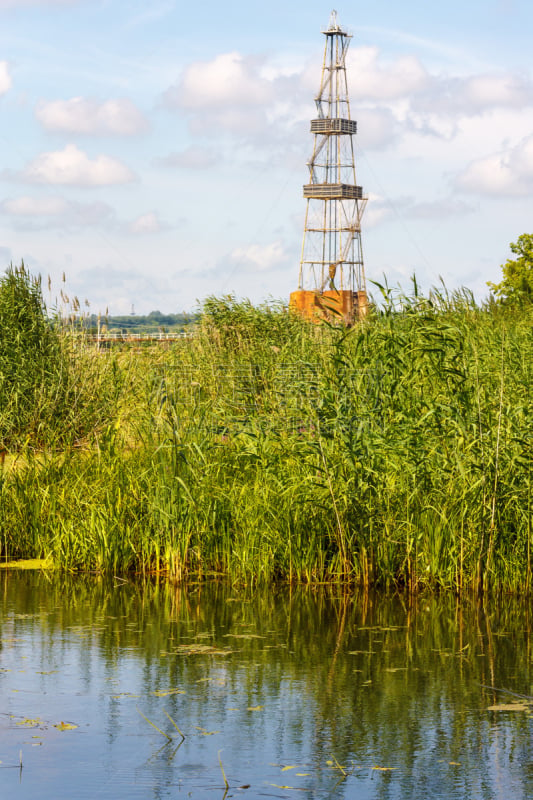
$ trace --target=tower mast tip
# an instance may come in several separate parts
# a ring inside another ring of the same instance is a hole
[[[332,31],[334,30],[338,30],[339,28],[337,17],[337,12],[334,8],[331,12],[329,21],[329,25],[328,30]]]

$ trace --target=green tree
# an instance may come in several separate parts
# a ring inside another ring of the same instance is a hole
[[[487,282],[488,286],[500,302],[533,303],[533,234],[522,234],[515,243],[510,243],[510,249],[519,258],[507,260],[506,264],[502,265],[503,280],[497,284]]]

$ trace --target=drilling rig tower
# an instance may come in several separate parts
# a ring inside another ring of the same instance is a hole
[[[308,163],[309,181],[303,188],[303,195],[307,202],[299,275],[298,290],[290,294],[290,308],[308,318],[323,318],[340,319],[349,324],[365,315],[368,306],[361,237],[361,220],[367,201],[356,181],[354,138],[357,131],[357,122],[351,119],[346,72],[346,58],[351,36],[338,25],[337,11],[332,11],[327,30],[322,31],[326,38],[319,92],[315,99],[317,111],[317,117],[311,120],[311,132],[314,136],[313,153]]]

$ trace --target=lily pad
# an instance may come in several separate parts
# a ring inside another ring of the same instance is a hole
[[[488,709],[486,710],[499,712],[508,711],[531,711],[531,706],[525,703],[517,702],[515,703],[504,703],[492,705],[486,708]]]

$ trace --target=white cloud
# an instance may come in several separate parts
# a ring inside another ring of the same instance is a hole
[[[350,75],[354,78],[350,81],[349,90],[350,96],[355,99],[369,99],[373,101],[388,101],[405,97],[424,90],[428,87],[431,81],[429,74],[416,57],[409,55],[400,57],[390,63],[380,63],[380,54],[377,47],[360,47],[348,52],[347,65]]]
[[[357,111],[358,132],[357,139],[358,144],[364,148],[380,149],[388,145],[396,139],[397,139],[401,131],[400,123],[391,109],[383,107],[373,108],[368,108],[364,107]]]
[[[0,10],[5,9],[9,9],[22,7],[39,6],[68,6],[77,4],[80,0],[0,0]]]
[[[103,226],[122,233],[149,234],[157,233],[168,228],[160,220],[155,212],[150,212],[140,216],[132,222],[122,222],[117,219],[114,210],[107,204],[102,202],[86,203],[71,201],[59,196],[33,196],[25,195],[6,199],[0,203],[0,214],[13,218],[16,228],[27,230],[47,229],[51,226],[62,229]]]
[[[497,108],[517,108],[533,104],[533,82],[528,74],[502,73],[488,73],[450,77],[440,74],[431,74],[415,56],[410,55],[402,56],[391,62],[385,60],[377,47],[359,47],[350,52],[347,61],[351,99],[368,101],[374,104],[404,100],[411,109],[427,112],[460,113],[468,116]]]
[[[220,162],[220,160],[213,151],[202,147],[192,146],[182,151],[169,154],[169,155],[158,160],[158,163],[162,166],[177,168],[183,168],[197,170],[206,169]]]
[[[481,116],[485,118],[497,111],[533,108],[533,82],[528,74],[500,73],[465,74],[452,77],[432,71],[412,54],[388,60],[377,47],[357,47],[348,53],[347,73],[353,118],[359,122],[358,142],[364,149],[383,149],[411,135],[419,140],[458,140],[465,121]],[[319,86],[319,70],[303,63],[286,71],[280,70],[274,57],[254,58],[234,52],[219,55],[210,61],[192,63],[185,68],[178,82],[164,94],[164,104],[187,115],[192,134],[196,137],[214,138],[226,135],[251,147],[251,151],[268,151],[272,160],[279,153],[301,152],[302,143],[301,120],[313,118],[315,112],[312,99]],[[169,158],[167,165],[201,167],[204,155],[195,147]]]
[[[100,135],[134,135],[147,129],[148,125],[147,120],[129,99],[112,99],[99,104],[95,99],[80,97],[75,97],[68,100],[62,100],[50,102],[41,102],[36,109],[36,117],[47,130],[79,134]]]
[[[454,196],[450,196],[431,201],[425,201],[417,202],[412,198],[398,198],[397,200],[401,206],[404,217],[422,220],[441,220],[452,217],[459,216],[463,216],[468,213],[472,213],[475,209],[470,205]]]
[[[38,156],[26,166],[22,173],[13,177],[32,183],[59,185],[90,186],[101,186],[126,183],[133,181],[135,177],[131,171],[122,163],[105,155],[100,155],[92,160],[82,151],[72,144],[68,144],[63,150],[44,153]]]
[[[22,196],[16,198],[4,200],[0,205],[0,210],[5,214],[13,216],[33,217],[38,216],[56,216],[65,213],[68,207],[67,203],[63,198],[53,197],[40,197]]]
[[[280,240],[267,245],[251,245],[247,247],[234,249],[230,255],[230,260],[233,264],[255,272],[265,272],[281,266],[286,261],[286,252]]]
[[[520,108],[524,106],[533,104],[533,83],[529,77],[523,75],[503,74],[484,74],[465,79],[462,88],[462,97],[464,110],[481,110],[499,107]]]
[[[390,202],[385,198],[377,194],[370,192],[368,194],[368,204],[364,213],[364,229],[370,229],[375,227],[388,218],[393,212],[393,208]]]
[[[533,135],[523,138],[519,143],[504,150],[473,161],[469,165],[456,179],[456,186],[466,192],[481,194],[515,196],[533,194]]]
[[[165,227],[154,212],[150,212],[140,216],[129,225],[130,232],[137,234],[151,234],[160,232]]]
[[[168,106],[189,109],[216,108],[232,106],[242,107],[253,106],[261,106],[273,100],[272,82],[261,76],[262,61],[252,57],[246,57],[236,52],[219,54],[212,61],[191,63],[185,70],[178,85],[169,89],[164,97]]]
[[[178,83],[168,89],[162,98],[167,107],[185,112],[189,116],[191,132],[195,135],[209,138],[226,132],[257,147],[275,148],[293,146],[302,142],[299,131],[297,144],[292,136],[303,120],[314,116],[313,93],[318,90],[319,74],[304,64],[284,72],[267,58],[254,58],[233,52],[219,55],[210,61],[193,63],[186,67]],[[370,98],[371,102],[357,108],[357,118],[361,120],[361,141],[364,147],[382,147],[398,136],[397,113],[383,104],[391,99],[405,98],[411,92],[424,90],[431,84],[428,74],[414,57],[404,57],[391,64],[380,65],[378,48],[359,48],[349,70],[350,95],[357,99]],[[200,166],[197,147],[175,157],[175,164],[181,166]]]
[[[8,263],[12,262],[12,254],[10,249],[4,246],[0,246],[0,268],[8,265]]]
[[[254,140],[275,130],[272,114],[278,100],[286,95],[294,79],[270,71],[264,58],[244,56],[236,52],[217,55],[212,61],[191,63],[184,71],[179,82],[164,93],[163,102],[169,108],[186,112],[189,116],[191,131],[196,135],[212,137],[226,131],[239,138]],[[294,98],[289,94],[289,102]]]
[[[5,93],[11,88],[12,84],[11,77],[9,73],[7,61],[0,61],[0,96]]]
[[[425,114],[433,113],[442,117],[464,118],[486,113],[498,109],[520,109],[533,106],[533,82],[528,75],[508,73],[489,73],[449,78],[445,76],[434,76],[427,90],[408,98],[410,107],[413,111]]]
[[[89,227],[97,225],[115,225],[115,211],[107,204],[102,202],[84,203],[69,201],[62,197],[56,196],[31,196],[25,195],[13,198],[9,198],[0,203],[0,214],[11,217],[15,220],[17,227],[28,229],[47,229],[51,226],[58,228],[72,228]]]

